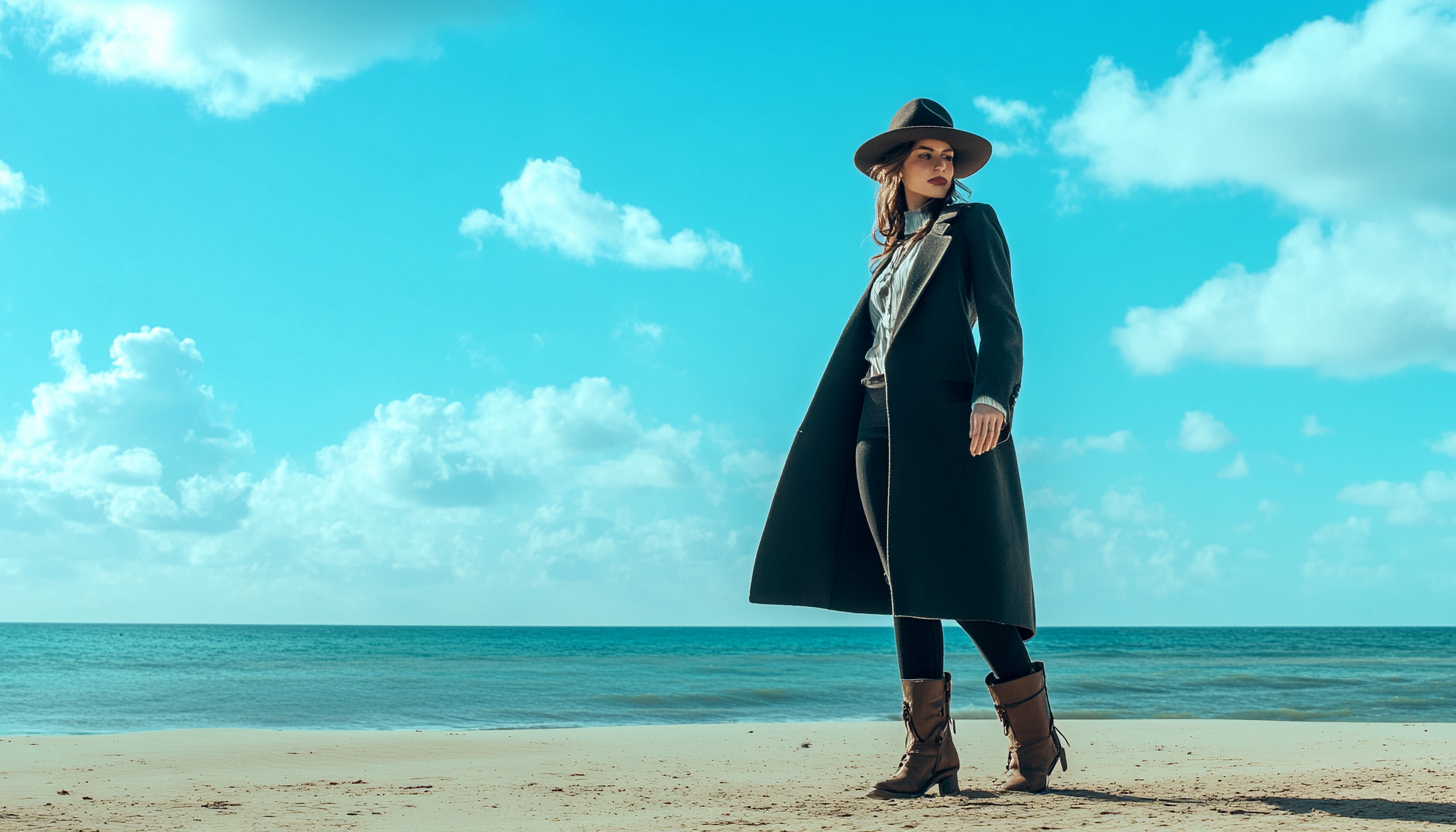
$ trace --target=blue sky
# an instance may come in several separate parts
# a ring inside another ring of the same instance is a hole
[[[872,618],[746,603],[753,552],[780,465],[830,350],[865,281],[873,191],[849,158],[910,97],[933,97],[997,153],[969,183],[1007,228],[1027,349],[1016,427],[1042,624],[1456,624],[1456,173],[1449,150],[1456,138],[1456,3],[960,3],[921,17],[886,21],[884,4],[418,3],[391,10],[338,2],[0,3],[0,620],[524,624],[880,623]]]

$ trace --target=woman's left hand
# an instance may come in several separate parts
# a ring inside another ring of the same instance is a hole
[[[991,405],[981,403],[974,405],[971,416],[969,434],[971,455],[977,456],[994,448],[1005,420],[1002,413]]]

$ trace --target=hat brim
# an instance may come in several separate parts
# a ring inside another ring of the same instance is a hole
[[[952,147],[955,157],[954,179],[959,179],[972,175],[983,167],[989,160],[992,154],[992,146],[988,140],[976,134],[948,127],[934,126],[913,126],[889,130],[874,137],[862,144],[854,155],[855,168],[869,176],[869,168],[878,163],[886,152],[900,144],[924,138],[934,138],[945,142]]]

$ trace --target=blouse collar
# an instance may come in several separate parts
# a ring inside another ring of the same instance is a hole
[[[923,209],[917,209],[913,210],[907,210],[904,215],[904,229],[907,236],[916,232],[928,222],[931,216],[930,211]],[[927,200],[926,207],[930,204]]]

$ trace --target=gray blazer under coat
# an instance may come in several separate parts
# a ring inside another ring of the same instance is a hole
[[[854,449],[864,392],[865,355],[873,340],[866,288],[839,339],[788,454],[760,540],[750,588],[750,602],[818,607],[842,611],[945,619],[997,621],[1018,626],[1024,639],[1035,634],[1035,614],[1023,496],[1010,429],[1022,373],[1022,332],[1014,304],[1008,246],[994,210],[984,203],[946,205],[923,241],[908,280],[897,329],[886,356],[890,465],[887,517],[888,572],[883,568],[858,496]],[[968,432],[973,399],[987,394],[1006,407],[1008,416],[994,450],[971,457]],[[970,327],[979,318],[979,354]]]

